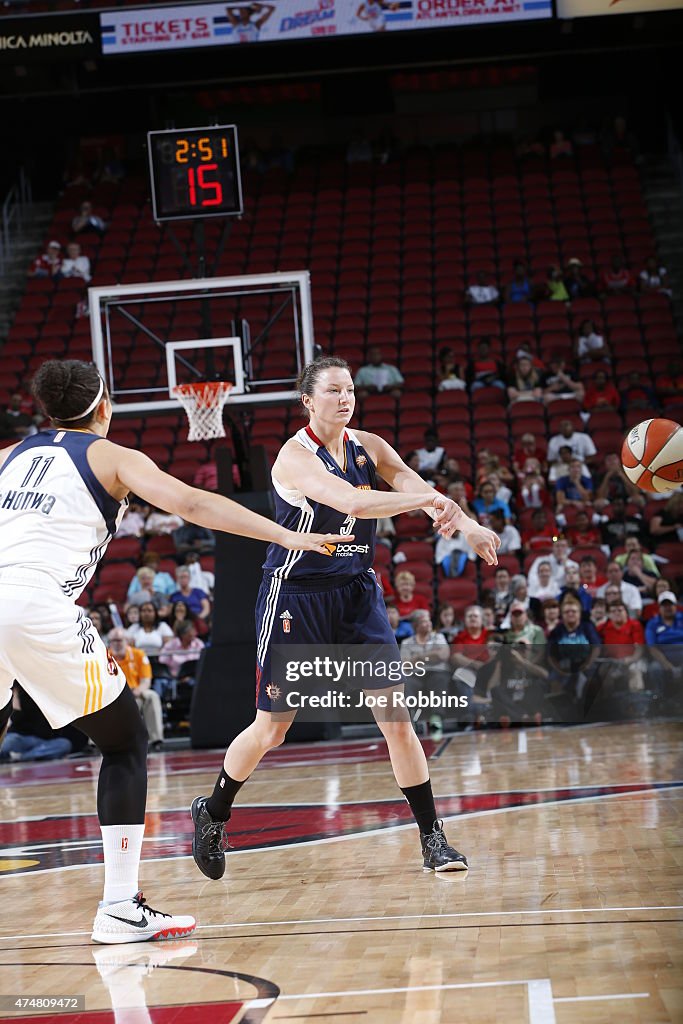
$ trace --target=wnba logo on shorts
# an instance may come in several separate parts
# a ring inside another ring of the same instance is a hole
[[[282,623],[283,633],[289,634],[291,630],[291,622],[293,618],[291,614],[287,609],[280,616]]]
[[[121,840],[121,851],[127,851],[128,849],[128,837],[122,837]]]

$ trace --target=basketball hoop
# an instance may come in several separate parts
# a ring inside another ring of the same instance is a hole
[[[171,395],[181,403],[187,414],[189,422],[188,441],[206,440],[226,436],[223,421],[223,409],[230,392],[234,385],[225,381],[211,382],[204,382],[180,384],[171,390]]]

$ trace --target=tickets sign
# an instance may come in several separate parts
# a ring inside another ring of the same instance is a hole
[[[352,0],[278,0],[274,2],[211,3],[195,5],[113,10],[100,14],[102,50],[105,55],[275,41],[294,39],[384,33],[388,32],[552,18],[552,0]]]

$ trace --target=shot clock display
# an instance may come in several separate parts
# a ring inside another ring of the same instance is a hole
[[[148,133],[148,147],[154,220],[160,221],[217,216],[238,216],[243,212],[237,133],[236,126],[229,126],[180,130],[153,131]]]

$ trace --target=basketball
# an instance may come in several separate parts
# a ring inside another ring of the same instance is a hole
[[[672,420],[660,418],[654,418],[640,422],[631,429],[623,442],[621,456],[624,471],[629,480],[643,490],[656,493],[672,490],[683,483],[683,427]]]

